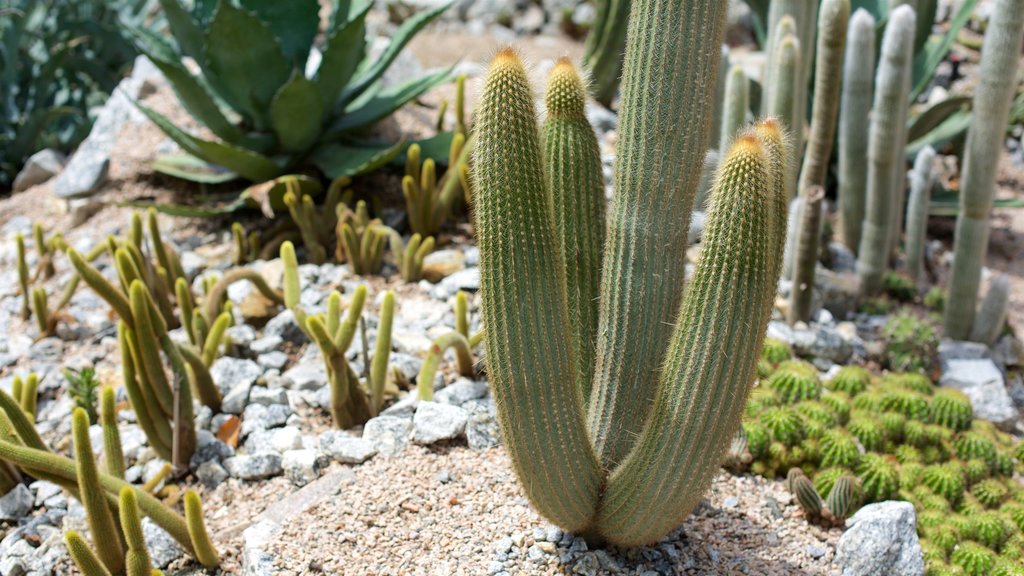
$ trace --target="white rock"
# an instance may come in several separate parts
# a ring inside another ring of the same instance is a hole
[[[1006,389],[1003,376],[993,361],[989,359],[977,360],[949,360],[945,362],[944,369],[939,381],[939,385],[959,389],[971,400],[975,417],[991,421],[1004,430],[1011,430],[1021,417]]]
[[[373,443],[363,438],[352,437],[340,431],[330,430],[321,434],[319,438],[320,450],[325,454],[343,464],[360,464],[377,454],[377,449]]]
[[[888,501],[863,506],[848,522],[848,527],[838,542],[835,563],[841,567],[842,576],[921,576],[925,572],[920,544],[916,530],[916,515],[913,505],[907,502]]]
[[[0,521],[14,522],[30,513],[35,499],[30,489],[23,484],[18,484],[6,494],[0,497]]]
[[[324,463],[323,458],[315,449],[297,449],[286,451],[282,456],[282,466],[285,474],[291,482],[297,486],[304,486],[317,479]]]
[[[412,421],[408,418],[393,416],[378,416],[368,421],[364,426],[362,437],[373,444],[381,455],[391,456],[397,454],[408,444],[410,434],[412,430]]]
[[[455,438],[464,433],[469,414],[460,407],[436,402],[420,402],[413,418],[413,439],[415,443],[424,445]]]

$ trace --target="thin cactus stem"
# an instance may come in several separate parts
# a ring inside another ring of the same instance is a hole
[[[37,327],[41,336],[45,336],[51,333],[52,330],[50,322],[47,294],[44,288],[37,286],[32,292],[33,313],[36,319]]]
[[[154,475],[141,486],[141,491],[151,494],[155,493],[162,482],[167,479],[174,468],[169,464],[165,463]]]
[[[125,475],[125,462],[117,421],[117,415],[115,401],[115,393],[112,387],[107,386],[101,391],[100,400],[100,418],[103,434],[103,462],[106,473],[112,476],[123,479]]]
[[[850,19],[844,64],[838,139],[839,183],[838,197],[840,222],[840,230],[844,244],[856,253],[859,249],[863,222],[865,214],[867,189],[867,165],[870,118],[873,94],[873,79],[875,67],[875,20],[867,10],[858,9]]]
[[[727,76],[730,65],[730,50],[727,44],[721,44],[720,59],[716,74],[715,94],[712,107],[711,134],[709,140],[710,143],[717,145],[721,137],[721,129],[725,100]]]
[[[906,137],[904,114],[910,82],[915,15],[912,9],[902,5],[892,13],[884,35],[877,75],[872,112],[868,154],[867,201],[858,256],[857,269],[861,282],[860,290],[863,295],[872,295],[880,291],[882,278],[888,267],[896,206],[894,197],[901,193],[902,186],[897,186],[895,174],[898,167],[902,183],[904,141]]]
[[[203,518],[202,503],[197,493],[192,490],[187,490],[184,495],[184,503],[185,517],[189,535],[193,544],[196,558],[200,564],[207,568],[216,568],[220,563],[220,558],[208,534]]]
[[[725,100],[718,150],[728,150],[733,139],[736,135],[746,124],[746,119],[749,106],[749,81],[742,67],[734,64],[729,70],[726,83]]]
[[[384,295],[381,305],[380,318],[378,326],[377,339],[369,377],[370,401],[372,414],[378,414],[384,402],[384,391],[391,348],[391,337],[395,303],[394,292],[389,290]]]
[[[98,471],[89,436],[89,419],[84,409],[76,408],[72,415],[72,428],[77,480],[80,498],[85,511],[91,535],[98,546],[99,557],[108,570],[117,574],[124,568],[124,560],[121,539],[100,483]]]
[[[920,282],[924,267],[925,245],[931,192],[934,186],[935,178],[934,164],[936,157],[936,152],[931,146],[927,146],[919,152],[910,176],[911,185],[906,218],[906,244],[905,265],[907,274],[916,283]]]
[[[977,314],[969,340],[992,346],[1003,331],[1006,321],[1009,303],[1010,288],[1009,279],[1006,274],[1000,274],[991,282]]]
[[[65,534],[65,543],[69,554],[75,564],[84,576],[111,576],[111,572],[105,567],[103,563],[95,554],[81,535],[77,531],[69,530]]]
[[[811,312],[815,274],[818,258],[820,231],[822,219],[822,206],[824,199],[824,188],[815,185],[803,195],[803,204],[800,216],[799,237],[796,253],[794,257],[794,272],[788,314],[788,321],[793,324],[799,321],[809,321]]]
[[[178,350],[186,366],[187,376],[194,392],[201,404],[208,407],[215,412],[220,412],[223,399],[219,389],[214,382],[208,368],[209,365],[199,353],[191,347],[186,345],[179,345]],[[207,343],[212,342],[213,338],[208,338]],[[225,312],[222,317],[229,314]]]
[[[222,312],[216,319],[211,326],[209,332],[206,336],[202,348],[202,362],[207,366],[211,366],[217,357],[220,346],[223,342],[226,329],[228,328],[232,321],[232,317],[230,313],[226,312]]]
[[[212,324],[220,313],[221,306],[227,293],[228,288],[233,284],[239,281],[249,281],[259,291],[261,295],[278,305],[284,305],[285,301],[282,293],[272,288],[260,273],[252,269],[246,268],[234,268],[224,273],[207,293],[203,301],[203,315],[208,324]]]
[[[605,220],[606,204],[602,166],[597,138],[585,114],[585,86],[569,58],[561,58],[549,76],[546,95],[547,117],[541,133],[547,188],[553,200],[555,226],[563,261],[572,264],[566,268],[566,283],[577,370],[577,382],[585,398],[589,397],[597,337],[601,258],[605,235]]]
[[[30,299],[31,295],[29,280],[29,271],[26,259],[26,252],[23,233],[16,234],[17,266],[20,292],[22,296],[21,318],[26,321],[31,315]]]
[[[472,377],[474,373],[471,347],[467,338],[458,332],[454,331],[442,335],[433,341],[417,377],[418,399],[423,400],[431,400],[433,396],[433,380],[445,352],[449,349],[455,350],[458,370],[462,376]]]
[[[1024,33],[1024,0],[997,0],[992,13],[999,15],[990,21],[982,51],[980,82],[975,92],[971,124],[968,132],[961,183],[960,206],[955,235],[954,258],[948,298],[943,324],[946,336],[956,339],[966,338],[973,327],[981,277],[981,269],[987,247],[998,166],[1012,102],[1017,83],[1016,75],[1009,72],[1016,70]]]
[[[202,341],[197,339],[198,336],[194,330],[193,320],[195,305],[187,280],[183,278],[178,278],[175,283],[176,302],[179,309],[179,320],[192,344],[198,346],[202,346]]]
[[[124,535],[127,548],[126,556],[128,576],[142,575],[151,570],[151,560],[143,533],[137,499],[134,490],[127,486],[122,488],[119,494],[119,512],[121,529]]]
[[[454,307],[455,325],[455,331],[463,335],[464,337],[469,338],[469,325],[468,300],[465,292],[460,290],[456,294]]]
[[[151,445],[161,458],[171,459],[172,432],[168,421],[148,384],[144,380],[145,376],[136,370],[135,334],[122,319],[118,327],[118,339],[121,352],[123,381],[131,404],[137,416],[139,423]]]

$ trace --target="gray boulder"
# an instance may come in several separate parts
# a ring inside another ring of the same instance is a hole
[[[453,405],[424,401],[419,404],[413,419],[413,439],[415,443],[423,445],[456,438],[464,433],[468,418],[468,414],[464,409]]]
[[[916,515],[913,505],[907,502],[888,501],[867,505],[848,520],[848,527],[838,542],[835,563],[840,567],[842,576],[923,576],[924,564],[919,540],[916,531]]]
[[[959,389],[971,400],[975,417],[991,421],[1004,430],[1011,431],[1020,419],[1020,414],[1006,388],[1002,373],[991,359],[980,359],[976,360],[949,360],[945,362],[939,385]]]

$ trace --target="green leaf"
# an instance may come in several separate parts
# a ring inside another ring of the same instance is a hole
[[[284,175],[267,181],[252,185],[242,192],[240,197],[249,207],[258,208],[269,218],[273,218],[275,213],[287,210],[284,197],[290,186],[296,186],[299,198],[306,194],[316,199],[323,191],[322,183],[317,179],[303,175]]]
[[[390,161],[390,164],[397,167],[404,167],[406,162],[407,149],[414,144],[419,145],[421,151],[420,154],[423,160],[429,158],[433,159],[438,166],[446,166],[448,163],[452,141],[454,136],[454,132],[442,132],[432,137],[420,140],[409,142],[402,152]]]
[[[962,109],[971,102],[971,98],[967,96],[955,96],[937,103],[921,113],[912,121],[908,127],[907,141],[912,142],[923,137],[943,123],[948,118]]]
[[[235,7],[229,2],[221,0],[206,35],[206,67],[211,82],[227,103],[252,120],[260,130],[268,124],[265,115],[275,94],[290,78],[292,68],[282,52],[280,45],[269,28],[253,13]]]
[[[403,22],[395,32],[389,45],[372,65],[368,65],[355,81],[345,90],[343,97],[345,102],[350,102],[380,78],[405,46],[419,31],[445,11],[454,2],[450,2],[441,6],[418,13]]]
[[[161,6],[171,32],[184,54],[192,57],[198,61],[202,62],[204,41],[200,27],[178,0],[159,0]]]
[[[219,0],[194,0],[192,12],[193,19],[202,27],[208,24],[214,12]]]
[[[332,140],[342,136],[348,131],[367,126],[391,114],[409,101],[414,99],[440,84],[450,79],[451,67],[423,77],[411,80],[400,85],[385,89],[355,109],[348,110],[330,126],[325,139]]]
[[[178,128],[165,117],[135,100],[135,105],[169,137],[190,154],[208,162],[222,166],[237,173],[244,178],[256,181],[270,179],[280,174],[281,168],[272,160],[257,153],[223,143],[203,140],[195,137]]]
[[[939,40],[931,39],[926,43],[924,49],[916,54],[913,65],[913,83],[914,87],[910,95],[910,102],[914,102],[923,92],[927,87],[932,78],[937,67],[945,58],[959,33],[969,20],[978,0],[965,0],[958,12],[951,22],[948,30]]]
[[[157,172],[181,179],[204,184],[221,184],[239,178],[238,174],[219,166],[208,163],[191,155],[185,154],[181,155],[163,155],[158,157],[151,166]]]
[[[941,188],[932,194],[929,213],[932,216],[956,217],[960,212],[959,201],[959,191]],[[1017,209],[1024,208],[1024,199],[1018,198],[1004,198],[994,200],[993,208],[998,209]]]
[[[327,39],[321,62],[315,77],[325,110],[333,111],[342,90],[352,77],[365,53],[366,46],[364,19],[371,5],[367,4],[364,11],[352,20],[334,29]]]
[[[961,110],[956,112],[922,137],[908,143],[905,149],[905,156],[909,159],[914,158],[918,152],[926,146],[930,146],[939,149],[947,143],[963,135],[969,127],[971,119],[971,113],[965,110]]]
[[[311,155],[310,160],[315,165],[329,178],[333,179],[344,176],[352,177],[373,171],[385,165],[403,151],[407,147],[403,140],[390,147],[382,148],[381,147],[336,144],[329,144],[321,147]]]
[[[320,134],[324,113],[323,103],[317,85],[306,78],[297,70],[290,81],[282,87],[272,101],[270,111],[271,124],[283,148],[288,151],[299,152],[306,150],[315,144]]]
[[[292,64],[302,70],[304,66],[318,29],[319,21],[319,4],[317,0],[240,0],[240,5],[256,14],[271,30],[280,43],[284,55]]]

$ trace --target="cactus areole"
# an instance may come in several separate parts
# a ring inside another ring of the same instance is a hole
[[[737,430],[754,375],[779,276],[786,219],[785,178],[790,145],[782,124],[770,118],[738,134],[721,162],[710,199],[700,261],[683,296],[687,228],[709,139],[712,104],[720,59],[712,47],[722,42],[726,3],[709,0],[637,0],[632,7],[624,70],[615,194],[606,216],[600,207],[601,186],[593,174],[592,135],[578,129],[544,130],[544,145],[525,68],[513,49],[499,51],[490,68],[476,116],[478,141],[474,153],[474,213],[481,258],[481,299],[487,362],[503,436],[525,493],[539,513],[565,529],[621,546],[653,544],[683,521],[705,493]],[[582,109],[583,93],[568,62],[561,62],[553,73],[548,99],[560,108],[548,120],[565,123],[564,111]],[[599,280],[593,284],[575,270],[589,261]],[[602,233],[606,237],[596,259],[587,256]],[[585,314],[587,303],[596,298],[596,314]]]

